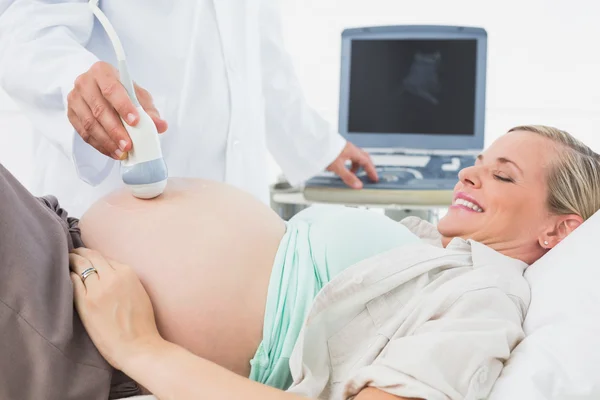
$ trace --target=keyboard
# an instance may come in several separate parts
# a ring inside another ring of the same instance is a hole
[[[364,188],[380,190],[452,190],[457,182],[460,169],[473,165],[475,161],[475,156],[451,156],[429,155],[426,163],[422,162],[423,157],[418,155],[418,161],[413,165],[380,165],[376,166],[379,178],[378,182],[371,181],[363,169],[356,174],[364,184]],[[342,188],[346,187],[343,181],[336,175],[330,172],[326,172],[307,181],[305,187],[321,187]]]
[[[474,165],[476,157],[469,155],[427,155],[424,160],[422,155],[416,156],[415,162],[411,164],[405,155],[397,160],[402,160],[401,165],[380,165],[376,166],[379,178],[379,182],[372,182],[367,176],[366,172],[362,170],[357,173],[358,178],[363,182],[363,190],[350,189],[336,174],[328,172],[319,175],[306,182],[304,192],[304,197],[310,200],[362,203],[404,203],[408,201],[426,204],[443,204],[451,202],[453,189],[458,181],[458,172],[463,168]],[[373,157],[374,162],[378,162],[377,157]]]

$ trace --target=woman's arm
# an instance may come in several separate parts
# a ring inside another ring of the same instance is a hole
[[[301,399],[296,395],[284,392],[249,380],[233,373],[217,365],[195,356],[178,346],[163,340],[138,347],[136,355],[130,356],[123,370],[133,379],[139,382],[147,382],[153,384],[147,387],[160,399],[190,399],[195,398],[236,399],[286,400]],[[395,396],[374,388],[367,388],[358,395],[355,400],[415,400]]]
[[[240,399],[257,400],[289,400],[302,399],[299,396],[281,391],[252,381],[195,355],[176,345],[160,339],[153,342],[139,345],[122,364],[123,370],[127,375],[144,386],[157,397],[162,400],[177,399],[226,399],[236,400]]]

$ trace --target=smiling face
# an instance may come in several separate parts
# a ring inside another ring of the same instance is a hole
[[[454,190],[454,201],[447,214],[438,224],[438,230],[445,238],[445,245],[454,237],[474,240],[487,245],[500,252],[523,259],[527,257],[517,257],[515,254],[540,252],[544,250],[540,245],[540,240],[553,222],[547,204],[548,191],[547,186],[547,173],[558,154],[558,146],[552,141],[532,132],[516,131],[502,136],[480,155],[474,166],[462,170],[459,174],[459,180]]]

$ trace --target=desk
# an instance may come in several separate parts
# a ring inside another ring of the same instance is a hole
[[[332,204],[369,209],[380,209],[389,217],[398,221],[408,216],[415,215],[436,224],[446,211],[450,203],[445,197],[449,197],[447,192],[438,197],[438,203],[430,199],[421,203],[411,195],[409,195],[410,201],[401,202],[402,194],[399,190],[394,194],[395,202],[381,202],[383,196],[372,197],[370,202],[368,197],[377,195],[371,192],[348,189],[344,195],[340,195],[340,191],[335,189],[329,192],[320,188],[320,193],[317,197],[312,192],[308,199],[305,195],[303,188],[291,188],[283,183],[271,186],[271,207],[286,221],[303,209],[316,204]],[[329,193],[331,200],[327,200]]]

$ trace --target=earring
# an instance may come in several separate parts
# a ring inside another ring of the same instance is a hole
[[[548,246],[546,245],[548,245],[548,241],[544,241],[544,245]]]

